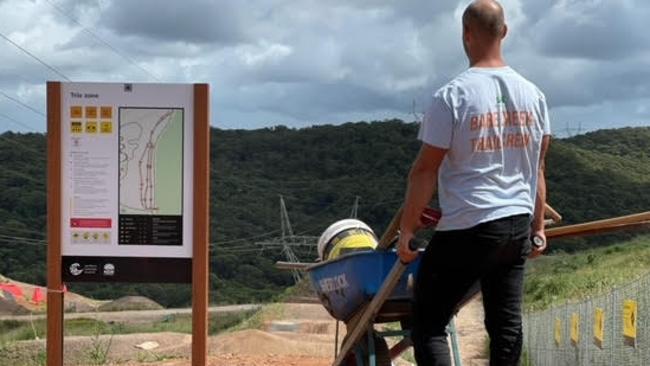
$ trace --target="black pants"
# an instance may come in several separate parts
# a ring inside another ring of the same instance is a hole
[[[524,264],[531,250],[531,244],[529,239],[531,219],[529,215],[517,215],[480,224],[468,229],[436,232],[423,256],[415,287],[412,336],[417,364],[421,366],[451,365],[446,329],[447,324],[465,300],[481,287],[485,313],[485,325],[490,338],[490,365],[517,365],[521,354],[522,340],[521,308],[523,287]]]

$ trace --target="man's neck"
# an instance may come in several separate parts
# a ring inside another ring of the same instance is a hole
[[[502,58],[497,58],[499,59],[482,59],[478,60],[475,62],[470,62],[470,67],[483,68],[496,68],[508,66]]]
[[[495,45],[494,47],[489,48],[483,52],[470,59],[470,67],[487,68],[495,68],[507,66],[502,56],[501,50],[499,46]]]

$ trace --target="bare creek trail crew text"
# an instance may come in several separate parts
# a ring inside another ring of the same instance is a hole
[[[470,118],[470,131],[478,131],[478,137],[470,139],[473,152],[483,152],[496,151],[506,149],[519,149],[527,147],[531,141],[531,136],[524,128],[528,129],[535,124],[535,116],[533,112],[523,111],[504,111],[502,112],[490,112],[483,114],[475,115]],[[491,131],[495,134],[485,135]],[[499,133],[502,127],[506,128]]]

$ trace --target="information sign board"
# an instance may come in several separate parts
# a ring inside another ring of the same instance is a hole
[[[111,83],[70,83],[61,83],[61,231],[62,273],[64,281],[187,282],[191,282],[193,191],[193,135],[194,123],[193,84],[133,84]]]

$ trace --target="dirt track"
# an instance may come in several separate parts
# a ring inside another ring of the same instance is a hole
[[[489,363],[484,359],[486,356],[487,336],[483,322],[484,315],[482,303],[482,298],[479,296],[470,302],[460,311],[456,320],[457,331],[459,339],[462,360],[464,365],[475,366],[486,365]]]
[[[299,365],[310,366],[331,365],[334,354],[335,323],[320,305],[306,304],[284,304],[282,314],[275,314],[268,319],[264,330],[245,330],[212,337],[209,342],[210,356],[209,365],[237,366],[272,366]],[[486,335],[483,324],[483,314],[481,298],[477,297],[461,310],[457,319],[457,326],[463,364],[472,366],[487,365],[485,358]],[[187,365],[189,361],[185,359],[160,364],[166,366],[174,366]],[[402,359],[395,364],[404,366],[412,364]],[[346,328],[341,325],[342,339]]]
[[[265,313],[263,329],[250,329],[213,336],[208,340],[209,365],[238,366],[311,366],[330,365],[334,355],[335,322],[319,304],[284,304],[279,306],[282,310]],[[188,358],[191,351],[191,335],[174,333],[154,333],[150,334],[139,334],[117,335],[113,337],[104,336],[94,340],[88,337],[65,337],[65,365],[77,365],[89,362],[88,351],[96,345],[111,342],[109,356],[109,360],[114,364],[134,366],[156,365],[171,366],[190,365]],[[485,334],[482,323],[482,308],[480,299],[475,299],[462,310],[457,321],[457,325],[464,365],[486,365],[482,359],[485,348]],[[43,341],[20,342],[21,346],[31,350],[43,349]],[[144,342],[156,342],[159,346],[149,352],[135,347]],[[405,360],[399,360],[396,365],[405,366],[411,364]],[[340,339],[344,336],[345,328],[342,324]]]
[[[209,357],[208,366],[331,366],[331,360],[319,358],[300,356],[260,356],[240,355],[224,354],[226,355],[213,356]],[[184,366],[189,365],[189,360],[175,360],[156,364],[162,366]],[[140,363],[129,363],[120,365],[124,366],[138,366],[143,365]]]

